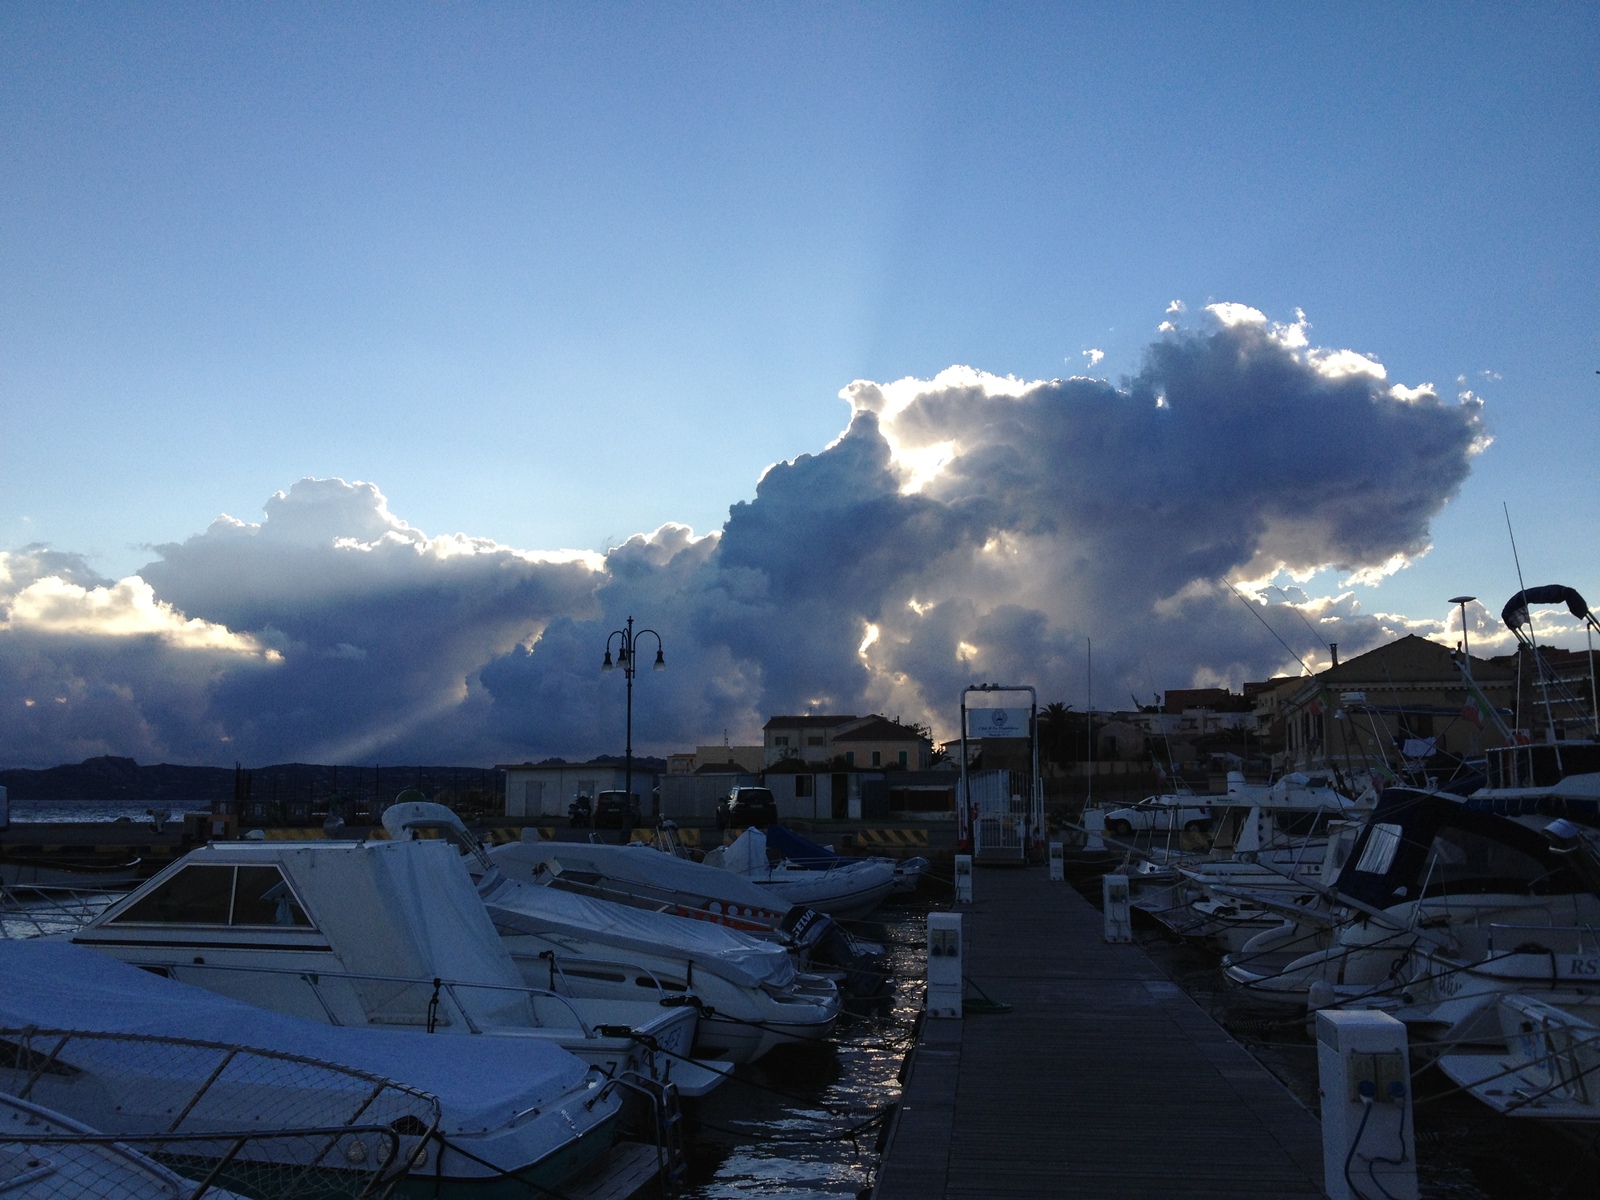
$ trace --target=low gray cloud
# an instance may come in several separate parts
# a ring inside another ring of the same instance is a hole
[[[81,560],[33,546],[5,557],[0,634],[0,706],[27,705],[28,733],[0,733],[0,756],[15,764],[53,762],[96,750],[189,761],[518,759],[621,749],[622,679],[597,671],[608,633],[632,615],[661,634],[669,668],[636,681],[635,744],[657,751],[755,734],[767,714],[807,708],[888,712],[948,728],[959,687],[975,680],[1036,683],[1046,698],[1082,696],[1085,638],[1094,638],[1097,694],[1112,703],[1174,685],[1260,677],[1295,660],[1221,580],[1256,581],[1332,566],[1361,579],[1377,578],[1427,550],[1430,520],[1460,486],[1484,441],[1478,400],[1392,385],[1371,358],[1310,347],[1304,321],[1278,326],[1244,306],[1220,305],[1207,329],[1165,332],[1130,379],[1025,382],[955,367],[933,379],[850,385],[850,426],[829,448],[776,465],[712,536],[669,523],[599,556],[528,553],[469,536],[430,537],[391,513],[375,485],[306,479],[270,500],[259,523],[223,518],[186,542],[162,547],[134,583],[96,579]],[[1309,660],[1337,640],[1351,652],[1418,623],[1364,613],[1349,593],[1263,610],[1277,635]]]

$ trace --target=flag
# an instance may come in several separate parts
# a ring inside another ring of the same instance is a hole
[[[1490,704],[1479,689],[1469,684],[1469,693],[1461,711],[1461,718],[1472,724],[1480,730],[1484,729],[1489,721],[1494,715],[1494,711]]]

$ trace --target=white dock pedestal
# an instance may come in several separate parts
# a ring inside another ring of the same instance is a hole
[[[956,855],[954,862],[955,896],[957,903],[973,903],[973,855]]]
[[[1103,836],[1105,828],[1105,812],[1099,809],[1085,809],[1082,815],[1082,823],[1086,838],[1084,849],[1092,851],[1102,851],[1106,849]]]
[[[1108,874],[1102,877],[1103,895],[1104,937],[1108,943],[1127,943],[1132,941],[1131,906],[1128,876],[1116,874]]]
[[[962,1014],[963,972],[962,918],[959,913],[929,913],[927,920],[927,977],[926,1011],[929,1017],[961,1018]]]
[[[1058,841],[1048,843],[1048,860],[1049,880],[1057,882],[1064,881],[1063,844]]]
[[[1411,1090],[1405,1025],[1385,1013],[1357,1010],[1325,1009],[1316,1012],[1316,1025],[1324,1157],[1324,1190],[1331,1200],[1354,1200],[1374,1196],[1388,1196],[1396,1200],[1418,1200],[1418,1192]]]

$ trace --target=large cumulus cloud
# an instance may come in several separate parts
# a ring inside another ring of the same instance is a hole
[[[1430,520],[1458,489],[1485,440],[1478,400],[1392,384],[1370,357],[1311,346],[1303,319],[1277,326],[1244,305],[1216,305],[1204,330],[1167,329],[1132,378],[1022,381],[955,367],[932,379],[849,385],[850,425],[832,446],[772,467],[717,533],[704,536],[670,523],[599,556],[527,553],[468,536],[430,537],[389,512],[376,486],[308,479],[272,499],[258,524],[223,518],[123,582],[91,579],[80,561],[36,548],[9,556],[0,642],[0,704],[40,712],[26,739],[0,734],[0,755],[11,761],[56,761],[86,746],[193,760],[495,758],[616,751],[622,740],[621,679],[597,673],[607,634],[631,615],[661,633],[670,670],[638,679],[635,744],[658,750],[753,734],[768,713],[793,709],[882,710],[947,728],[958,688],[977,679],[1036,683],[1048,697],[1081,695],[1084,641],[1092,636],[1101,696],[1262,675],[1340,642],[1353,651],[1397,632],[1439,627],[1361,612],[1352,592],[1321,598],[1266,587],[1328,566],[1370,582],[1427,550]],[[68,684],[108,698],[93,712],[39,696]],[[1268,631],[1227,582],[1280,608]]]

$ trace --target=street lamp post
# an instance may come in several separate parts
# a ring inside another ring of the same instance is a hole
[[[1461,615],[1462,641],[1463,653],[1467,656],[1467,663],[1470,672],[1470,648],[1468,643],[1467,620],[1465,609],[1465,604],[1474,601],[1476,597],[1463,595],[1452,598],[1449,603],[1460,606]]]
[[[630,614],[624,628],[613,631],[608,635],[605,654],[601,669],[606,673],[620,666],[626,678],[625,801],[630,809],[633,796],[632,789],[631,710],[633,682],[636,669],[636,638],[647,634],[656,638],[657,648],[653,669],[659,671],[666,669],[660,635],[652,629],[634,630],[634,619]],[[615,663],[612,656],[612,640],[617,639],[618,647]]]

